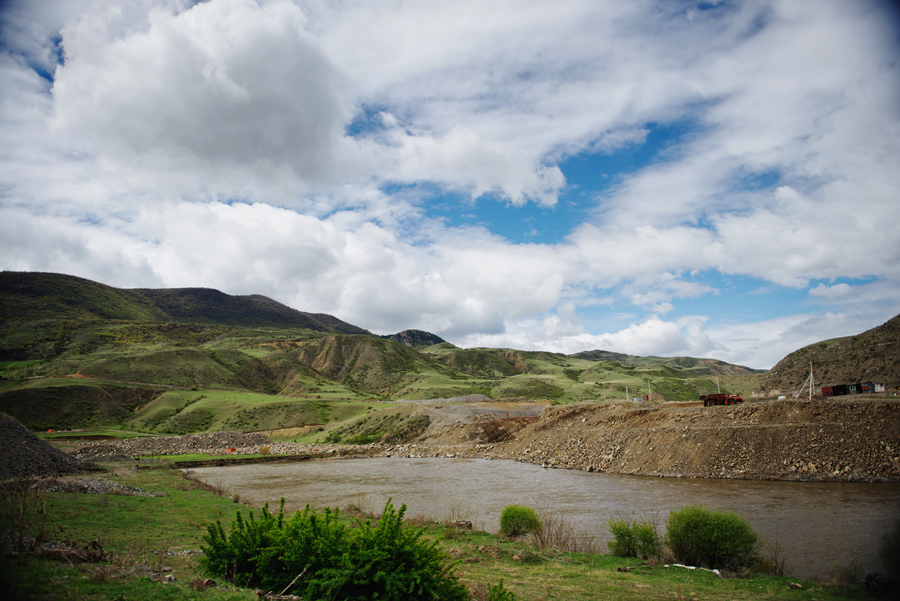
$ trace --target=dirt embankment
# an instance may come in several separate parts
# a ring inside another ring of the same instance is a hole
[[[426,408],[433,423],[417,440],[401,445],[375,444],[360,446],[277,443],[260,434],[216,433],[114,442],[89,442],[79,446],[78,457],[190,453],[222,454],[226,447],[237,447],[236,453],[258,453],[264,444],[272,455],[316,454],[425,457],[432,456],[475,457],[518,460],[548,467],[651,476],[760,479],[860,481],[900,481],[900,400],[856,399],[835,401],[797,400],[746,403],[742,405],[704,408],[698,404],[645,406],[628,404],[608,405],[581,404],[546,408],[536,403],[499,404],[495,403],[433,405]]]
[[[493,444],[461,452],[457,456],[486,456],[524,461],[550,467],[639,475],[794,480],[830,480],[853,481],[900,480],[900,401],[810,401],[790,400],[721,407],[679,406],[637,407],[629,405],[581,405],[550,408],[537,420],[514,432],[514,436],[485,441]],[[460,436],[471,441],[471,425],[460,427]],[[450,442],[445,432],[442,443]]]

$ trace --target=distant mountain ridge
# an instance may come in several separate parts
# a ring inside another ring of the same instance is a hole
[[[854,336],[832,339],[806,346],[788,355],[772,368],[757,389],[764,394],[777,390],[783,393],[799,390],[809,375],[811,362],[816,386],[864,382],[883,383],[890,390],[900,386],[900,314],[880,326]]]
[[[408,329],[401,332],[391,335],[382,336],[382,338],[388,339],[413,348],[422,348],[432,346],[437,344],[446,343],[446,341],[440,337],[429,332],[415,329]]]
[[[190,323],[260,327],[280,327],[303,328],[317,331],[350,334],[370,334],[367,330],[345,322],[331,315],[307,313],[293,309],[262,295],[232,296],[217,290],[204,288],[144,289],[120,289],[75,276],[47,273],[13,272],[0,272],[0,322],[7,323],[66,317],[77,319],[119,320],[143,323]]]
[[[738,365],[730,364],[720,360],[705,358],[680,357],[637,356],[602,350],[589,350],[570,355],[571,357],[593,361],[609,361],[632,367],[637,367],[651,365],[666,365],[678,370],[690,370],[698,374],[719,375],[739,375],[757,373],[765,370],[756,370]]]

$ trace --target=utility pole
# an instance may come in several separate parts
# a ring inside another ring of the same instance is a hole
[[[652,393],[650,381],[648,378],[648,402],[651,402],[652,400]]]
[[[717,393],[721,393],[719,385],[718,374],[716,374],[717,392]]]
[[[809,399],[811,402],[812,393],[814,385],[813,372],[813,368],[812,361],[810,361],[810,374],[809,378],[810,380]]]
[[[799,391],[794,394],[798,395],[794,398],[798,398],[802,393],[803,388],[809,383],[809,387],[808,398],[811,402],[811,400],[813,393],[814,382],[813,369],[812,363],[810,360],[810,373],[808,377],[804,382]]]

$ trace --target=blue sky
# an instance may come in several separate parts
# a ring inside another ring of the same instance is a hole
[[[125,0],[3,2],[0,17],[0,269],[70,273],[119,287],[209,286],[231,294],[264,294],[300,310],[329,313],[381,335],[418,327],[461,345],[573,352],[597,348],[640,355],[691,355],[767,369],[804,344],[867,330],[900,313],[900,241],[891,225],[900,222],[900,85],[897,12],[891,2],[827,0],[567,2],[394,2],[286,0]]]
[[[549,207],[532,203],[516,206],[501,196],[491,194],[475,199],[458,192],[441,194],[439,189],[430,188],[426,204],[426,213],[429,217],[443,220],[452,227],[479,225],[513,243],[560,244],[572,230],[602,208],[602,199],[608,190],[630,174],[647,166],[668,160],[667,152],[677,152],[678,142],[701,129],[690,123],[677,122],[667,124],[645,123],[646,134],[644,138],[623,148],[605,152],[585,151],[566,157],[557,164],[565,178],[566,184],[560,191],[557,203]]]

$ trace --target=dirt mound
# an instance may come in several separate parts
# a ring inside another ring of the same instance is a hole
[[[450,404],[416,401],[417,411],[428,416],[432,428],[459,425],[463,426],[503,419],[509,419],[525,417],[536,417],[543,413],[550,404],[549,402],[525,402],[514,399],[499,401],[490,401],[485,401],[454,402]],[[456,401],[459,399],[450,399]]]
[[[15,419],[4,413],[0,414],[0,479],[46,477],[78,472],[90,466],[54,447],[31,432]]]
[[[832,480],[853,481],[900,480],[900,401],[796,401],[791,400],[722,407],[637,407],[618,405],[552,407],[540,419],[517,432],[514,440],[497,444],[491,455],[553,467],[642,475],[797,480]]]
[[[462,442],[483,444],[500,442],[514,439],[517,432],[529,424],[538,420],[539,416],[517,417],[506,419],[495,419],[490,421],[457,425],[431,426],[423,435],[416,439],[416,443],[447,445],[457,444]]]

